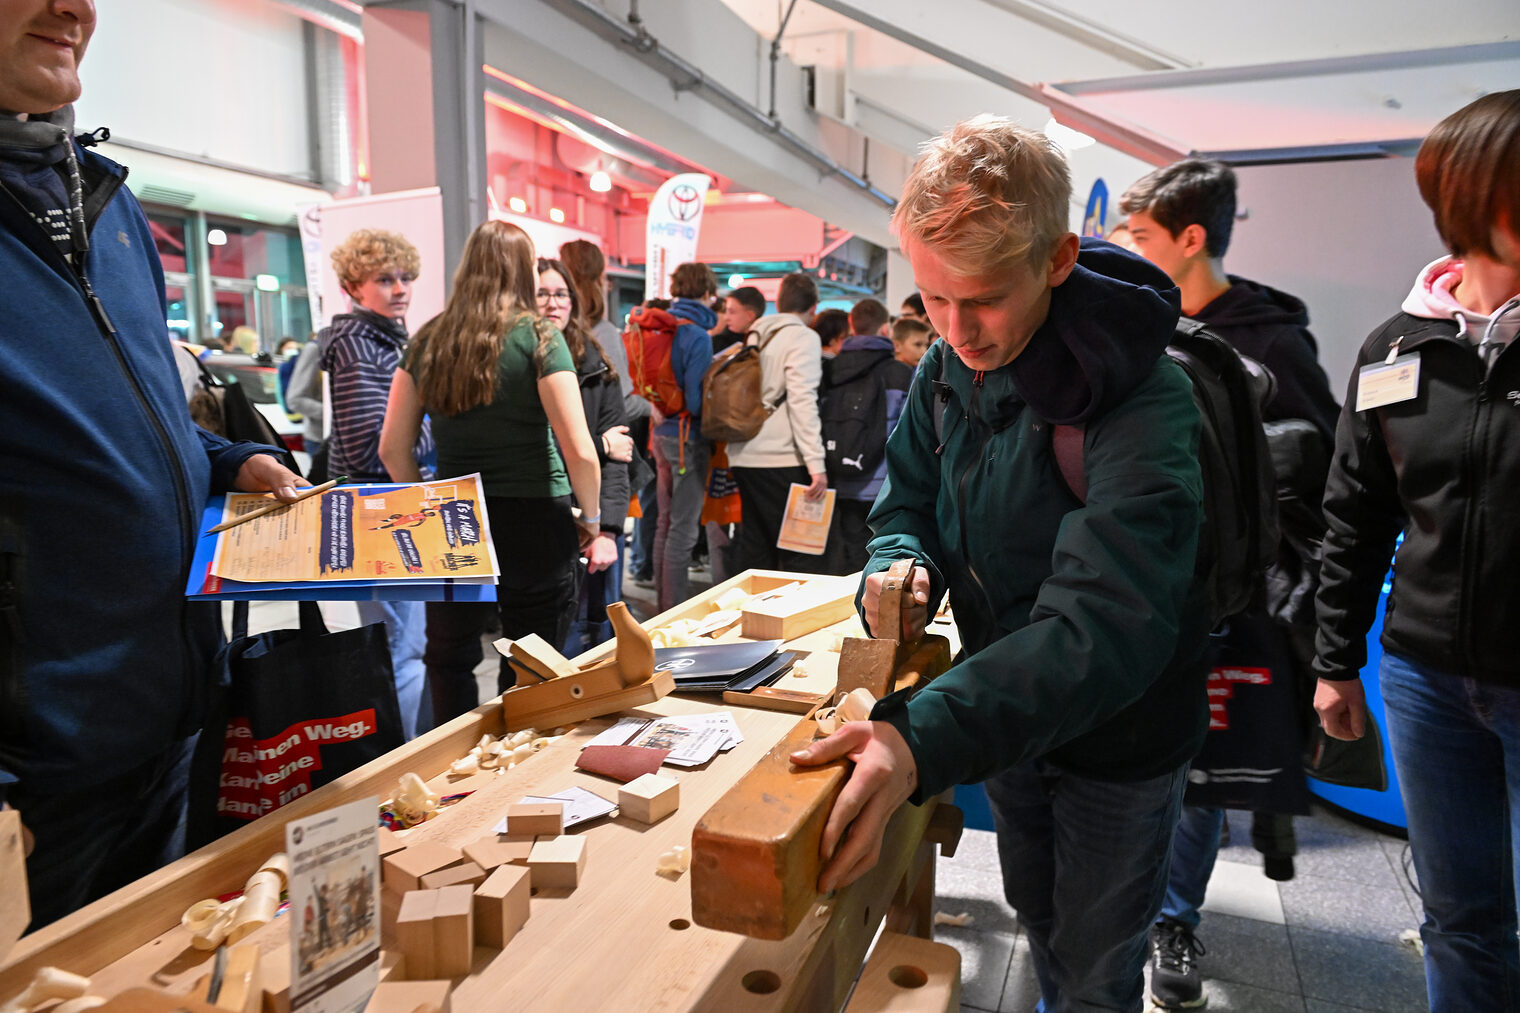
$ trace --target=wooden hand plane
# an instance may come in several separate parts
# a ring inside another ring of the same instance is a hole
[[[654,672],[654,649],[647,632],[636,622],[621,601],[609,605],[606,612],[617,637],[613,657],[580,669],[536,635],[516,641],[498,640],[495,648],[510,658],[520,673],[525,668],[539,681],[509,689],[501,698],[507,732],[530,728],[547,729],[655,702],[675,689],[671,672]]]

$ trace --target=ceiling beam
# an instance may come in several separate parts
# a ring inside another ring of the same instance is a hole
[[[982,0],[988,4],[1088,47],[1134,65],[1143,70],[1164,70],[1192,67],[1198,64],[1146,42],[1039,0]]]

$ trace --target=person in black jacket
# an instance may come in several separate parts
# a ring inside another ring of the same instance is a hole
[[[1520,610],[1520,354],[1512,348],[1520,318],[1520,89],[1487,95],[1446,118],[1425,138],[1414,165],[1420,191],[1451,254],[1423,270],[1398,313],[1374,330],[1361,348],[1340,418],[1324,505],[1328,526],[1317,606],[1316,707],[1327,734],[1342,739],[1360,738],[1367,722],[1364,692],[1358,676],[1367,659],[1366,638],[1392,554],[1394,575],[1381,638],[1380,686],[1424,912],[1421,932],[1431,1011],[1477,1013],[1520,1008],[1520,945],[1517,941],[1515,820],[1520,808],[1520,653],[1515,649],[1514,624]]]
[[[1211,738],[1194,764],[1188,794],[1174,844],[1167,897],[1153,935],[1151,998],[1162,1008],[1187,1008],[1205,1002],[1194,932],[1220,844],[1225,805],[1254,808],[1253,840],[1264,855],[1266,875],[1278,880],[1292,877],[1295,844],[1290,814],[1307,811],[1306,787],[1296,761],[1311,679],[1307,672],[1312,616],[1305,604],[1294,617],[1284,608],[1255,607],[1233,618],[1218,640],[1217,665],[1270,670],[1276,677],[1264,688],[1243,688],[1227,701],[1229,730]],[[1124,192],[1119,202],[1135,250],[1165,270],[1180,287],[1183,313],[1208,325],[1242,354],[1266,365],[1276,380],[1275,396],[1262,408],[1265,421],[1300,420],[1310,428],[1280,438],[1277,446],[1291,450],[1295,459],[1283,476],[1293,483],[1279,497],[1318,506],[1338,407],[1320,365],[1304,304],[1294,296],[1225,272],[1223,260],[1231,239],[1236,209],[1236,176],[1228,166],[1214,160],[1186,159],[1148,173]],[[1285,550],[1278,555],[1289,560],[1270,587],[1313,585],[1312,545],[1305,561]],[[1288,538],[1294,517],[1305,515],[1307,531],[1292,546],[1316,542],[1324,524],[1317,508],[1295,512],[1284,508],[1283,527]],[[1211,784],[1210,770],[1231,769],[1229,784]],[[1238,777],[1245,762],[1258,774],[1251,782]],[[1283,618],[1294,618],[1301,624],[1296,637]],[[1296,600],[1307,603],[1307,589]]]
[[[580,583],[575,614],[563,652],[572,657],[609,639],[613,636],[605,614],[606,605],[622,599],[619,537],[622,533],[630,499],[628,463],[633,459],[633,445],[627,426],[619,377],[596,338],[589,331],[582,316],[577,289],[564,265],[555,259],[539,258],[536,296],[539,313],[554,322],[563,331],[575,362],[588,428],[596,440],[601,468],[600,507],[600,532],[584,551],[588,572]]]

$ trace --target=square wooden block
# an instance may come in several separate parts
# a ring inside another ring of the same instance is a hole
[[[509,834],[515,836],[553,836],[562,834],[564,830],[562,803],[520,803],[509,806],[507,812],[507,829]]]
[[[396,947],[403,953],[406,975],[417,980],[428,980],[436,977],[434,951],[434,917],[436,913],[438,892],[431,890],[409,891],[403,896],[395,927]]]
[[[528,862],[533,888],[544,888],[573,890],[577,885],[586,861],[586,842],[584,838],[566,835],[542,839],[535,843]]]
[[[648,824],[657,822],[677,810],[679,803],[679,781],[654,774],[645,774],[618,789],[618,804],[622,814],[632,819]]]
[[[424,889],[440,889],[447,886],[463,884],[474,888],[485,880],[486,872],[474,862],[467,861],[426,875],[421,878],[421,884]]]
[[[423,889],[420,878],[430,873],[458,863],[462,860],[462,854],[456,849],[433,842],[419,842],[384,858],[384,881],[387,888],[403,893]]]
[[[470,974],[474,948],[473,905],[473,887],[466,885],[446,886],[438,890],[433,920],[434,976],[438,978],[457,978]]]
[[[502,865],[510,864],[525,866],[533,844],[533,836],[490,835],[465,846],[463,850],[464,857],[488,873]]]
[[[475,931],[476,943],[502,950],[529,918],[531,874],[526,867],[507,864],[499,866],[474,892]]]
[[[380,983],[372,994],[364,1013],[414,1013],[418,1010],[436,1010],[440,1013],[450,1013],[449,993],[452,983],[443,979],[422,981],[387,981]]]

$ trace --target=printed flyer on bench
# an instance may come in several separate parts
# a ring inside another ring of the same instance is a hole
[[[231,492],[219,506],[214,499],[204,514],[202,538],[187,591],[191,596],[230,597],[232,592],[320,587],[323,598],[346,596],[332,593],[340,589],[396,589],[395,597],[409,597],[422,586],[494,585],[499,573],[478,474],[434,482],[339,486],[211,536],[206,529],[269,504],[268,495]],[[418,597],[447,598],[455,595],[424,593]],[[458,594],[459,601],[487,596]]]

